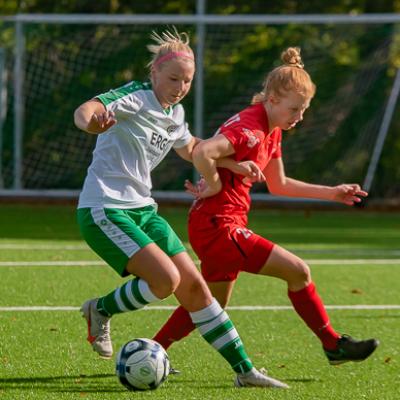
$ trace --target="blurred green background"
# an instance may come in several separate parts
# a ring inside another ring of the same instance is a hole
[[[289,46],[301,46],[305,65],[317,86],[317,93],[302,123],[294,130],[284,136],[283,151],[287,174],[298,179],[333,185],[347,181],[363,183],[397,69],[400,64],[400,37],[398,23],[359,24],[268,24],[206,25],[204,60],[204,132],[194,132],[194,89],[183,102],[193,134],[208,137],[228,118],[248,105],[253,94],[260,90],[266,72],[278,65],[281,51]],[[97,94],[122,85],[131,80],[147,80],[149,55],[146,48],[152,30],[161,31],[169,26],[161,24],[142,24],[130,25],[35,23],[24,23],[25,46],[23,91],[25,95],[22,181],[24,189],[81,189],[96,138],[79,131],[73,126],[73,113],[76,107]],[[196,14],[196,1],[121,2],[116,0],[92,2],[84,1],[55,2],[40,0],[4,1],[0,4],[0,15],[49,13],[150,14]],[[220,15],[249,14],[350,14],[395,13],[400,10],[400,1],[350,1],[322,2],[264,1],[230,2],[218,0],[206,2],[206,13]],[[0,157],[4,188],[13,188],[14,152],[14,95],[13,82],[15,25],[13,21],[0,20],[0,43],[6,54],[7,84],[7,110],[3,127],[3,149]],[[400,121],[397,105],[373,182],[371,196],[377,198],[396,198],[400,192],[399,134]],[[155,170],[153,183],[156,190],[182,190],[184,179],[192,178],[192,166],[172,154]],[[192,46],[196,49],[196,26],[185,24],[176,27],[190,34]],[[256,185],[254,191],[266,191]]]

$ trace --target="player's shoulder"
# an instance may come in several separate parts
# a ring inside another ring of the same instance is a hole
[[[255,104],[257,105],[252,105],[246,108],[239,113],[239,125],[241,130],[248,132],[257,132],[257,135],[267,134],[268,128],[265,111],[262,105]]]
[[[142,91],[148,91],[152,90],[152,87],[150,82],[135,81],[131,81],[113,90],[119,92],[123,94],[128,94],[137,92]]]
[[[126,101],[126,98],[134,98],[143,100],[151,95],[152,90],[151,83],[147,82],[134,81],[130,81],[130,82],[111,90],[96,97],[99,99],[106,105],[113,102]]]

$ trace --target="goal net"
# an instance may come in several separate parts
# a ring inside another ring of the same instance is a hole
[[[194,136],[210,137],[225,120],[248,105],[253,94],[261,89],[265,74],[280,63],[280,54],[287,46],[299,46],[306,67],[317,87],[317,92],[301,123],[292,131],[284,133],[283,155],[287,176],[316,183],[333,184],[364,181],[394,80],[399,49],[398,31],[394,23],[300,23],[264,24],[247,22],[227,24],[205,24],[204,52],[203,69],[203,82],[196,82],[203,87],[203,132],[194,132],[195,98],[195,85],[183,104]],[[22,75],[16,76],[13,35],[15,27],[11,22],[0,23],[0,34],[6,55],[5,64],[7,75],[7,111],[2,122],[2,144],[1,171],[3,188],[14,189],[16,164],[20,164],[20,188],[37,190],[62,189],[75,192],[81,188],[97,137],[80,132],[73,124],[73,112],[78,105],[98,94],[121,85],[131,80],[146,80],[148,76],[147,64],[150,56],[146,48],[152,30],[160,31],[166,28],[165,24],[64,23],[54,21],[50,23],[24,22],[23,27],[24,42],[22,64]],[[183,181],[193,176],[192,165],[171,154],[154,172],[153,186],[156,191],[183,191]],[[15,142],[15,79],[22,78],[22,143]],[[189,32],[194,50],[201,39],[196,37],[196,24],[175,24],[179,30]],[[21,160],[16,160],[15,149],[20,146]],[[265,187],[256,185],[254,192],[266,192]]]

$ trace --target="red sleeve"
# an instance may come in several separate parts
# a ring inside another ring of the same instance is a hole
[[[251,126],[245,128],[242,123],[234,123],[227,126],[223,125],[220,129],[219,133],[224,135],[231,143],[234,148],[235,152],[235,160],[239,161],[244,159],[248,153],[260,145],[264,137],[264,133],[257,128],[252,129]]]
[[[247,137],[244,136],[240,131],[240,130],[232,128],[228,128],[228,129],[223,130],[222,129],[220,133],[224,135],[231,143],[234,148],[235,152],[234,156],[237,161],[243,159],[248,153],[250,149],[247,146]]]

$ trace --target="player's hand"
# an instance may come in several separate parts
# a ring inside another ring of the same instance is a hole
[[[188,180],[185,180],[184,186],[186,190],[185,191],[194,197],[197,198],[199,197],[199,193],[202,189],[200,188],[205,184],[205,180],[202,178],[195,184]]]
[[[242,179],[244,183],[263,182],[266,180],[265,176],[259,166],[253,161],[244,161],[238,163],[238,167],[239,171],[236,173],[246,176]]]
[[[106,131],[112,126],[116,124],[117,120],[116,120],[114,112],[110,111],[105,111],[105,112],[98,114],[94,113],[91,118],[87,127],[88,132],[93,133],[102,133]]]
[[[190,194],[197,199],[202,198],[210,197],[213,196],[218,193],[222,189],[217,187],[215,188],[210,187],[207,183],[204,178],[202,178],[195,184],[194,184],[188,180],[186,180],[184,186],[186,190],[186,192]]]
[[[352,206],[356,203],[360,203],[364,197],[368,196],[367,192],[362,190],[358,184],[342,184],[334,187],[334,193],[333,200],[340,202],[344,204]]]
[[[262,182],[266,179],[262,171],[259,167],[254,161],[248,160],[249,161],[236,162],[230,166],[230,170],[235,173],[244,176],[243,181],[244,183],[257,182]]]

